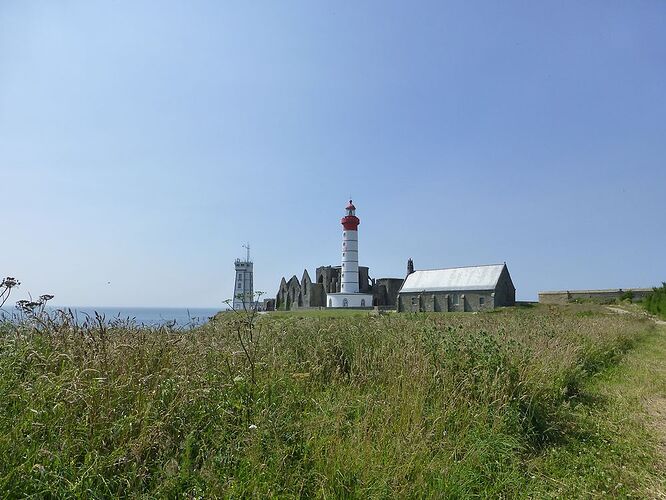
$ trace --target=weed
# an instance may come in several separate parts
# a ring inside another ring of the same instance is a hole
[[[334,315],[321,313],[258,315],[251,312],[219,314],[214,321],[193,330],[179,331],[169,327],[139,328],[131,322],[110,323],[97,316],[80,323],[67,311],[15,323],[0,323],[0,488],[8,497],[51,496],[278,496],[282,497],[519,496],[545,488],[526,473],[526,467],[545,453],[591,432],[579,409],[590,401],[585,396],[585,382],[616,361],[650,326],[631,317],[580,313],[579,308],[528,308],[496,314],[465,314],[371,315],[366,312]],[[573,474],[562,481],[580,481]]]
[[[666,283],[662,283],[661,288],[654,288],[654,291],[646,297],[642,303],[645,308],[651,313],[666,319]]]

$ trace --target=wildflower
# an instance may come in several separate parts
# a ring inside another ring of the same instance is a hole
[[[258,427],[254,424],[250,424],[252,425],[249,425],[249,429],[252,430],[256,430],[257,428]]]
[[[20,285],[20,282],[15,278],[11,277],[7,277],[1,281],[3,282],[1,284],[0,282],[0,287],[12,288]]]

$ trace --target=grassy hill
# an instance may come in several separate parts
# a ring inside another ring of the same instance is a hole
[[[37,495],[100,497],[145,494],[156,497],[195,496],[316,496],[357,498],[406,496],[491,497],[642,495],[660,481],[654,437],[630,405],[623,410],[597,387],[600,381],[619,366],[628,351],[661,335],[651,321],[590,306],[520,308],[480,314],[283,314],[253,316],[222,314],[209,324],[190,332],[137,328],[132,325],[75,325],[65,317],[57,321],[43,318],[17,326],[0,324],[0,490],[10,497]]]

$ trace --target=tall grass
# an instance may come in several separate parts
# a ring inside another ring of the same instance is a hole
[[[666,283],[663,283],[661,288],[654,288],[654,291],[645,298],[643,302],[647,310],[651,313],[666,319]]]
[[[193,496],[320,496],[351,497],[440,496],[444,497],[519,496],[538,488],[528,468],[530,460],[581,432],[574,408],[589,377],[617,359],[649,328],[647,323],[620,316],[576,314],[575,310],[554,308],[475,315],[404,315],[321,317],[275,316],[252,319],[229,313],[200,328],[186,332],[138,328],[129,323],[108,325],[100,321],[79,325],[68,318],[0,324],[0,489],[7,496],[120,496],[145,494],[158,497]]]

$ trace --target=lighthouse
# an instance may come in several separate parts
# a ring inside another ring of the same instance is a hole
[[[358,227],[360,220],[355,214],[356,209],[351,199],[346,209],[346,215],[341,220],[343,230],[341,282],[341,293],[359,293],[358,263]]]
[[[359,293],[358,248],[358,227],[360,223],[360,219],[356,216],[356,209],[351,199],[346,208],[346,214],[341,220],[343,232],[342,251],[342,263],[340,280],[341,284],[339,293],[331,293],[327,294],[327,299],[328,307],[337,308],[353,307],[355,308],[372,307],[372,294]]]

